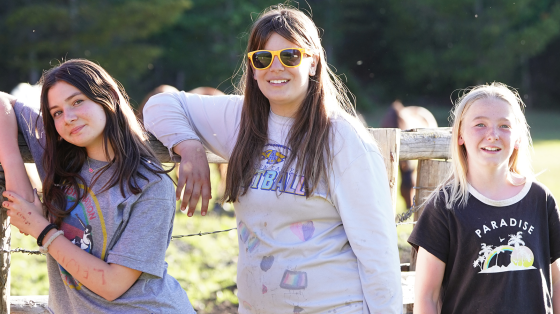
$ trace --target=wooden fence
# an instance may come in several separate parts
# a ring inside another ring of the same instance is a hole
[[[376,138],[385,162],[392,199],[392,212],[396,212],[398,166],[398,160],[419,160],[417,184],[416,204],[421,204],[423,200],[441,179],[449,164],[444,161],[432,159],[449,159],[449,145],[451,138],[451,128],[436,128],[434,129],[416,129],[404,131],[397,129],[370,129],[371,134]],[[24,296],[10,297],[9,287],[10,249],[10,226],[4,209],[0,213],[0,313],[48,313],[46,306],[47,296]],[[402,272],[403,301],[405,312],[411,312],[414,301],[414,274],[416,257],[413,249],[409,269]],[[161,162],[173,162],[169,156],[167,148],[154,138],[151,138],[151,145]],[[31,154],[21,134],[19,140],[20,151],[25,163],[34,163]],[[5,188],[4,175],[0,165],[0,205],[3,200],[1,193]],[[226,161],[215,155],[207,153],[208,161],[214,163],[225,163]],[[421,209],[414,214],[415,221],[421,213]]]

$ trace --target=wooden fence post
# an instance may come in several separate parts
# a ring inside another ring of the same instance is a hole
[[[417,182],[416,186],[415,203],[418,206],[422,205],[423,203],[434,189],[444,180],[451,166],[450,162],[438,160],[419,160],[417,171]],[[416,263],[416,251],[412,249],[411,256],[410,271],[414,271]],[[423,206],[414,213],[414,221],[417,221],[425,206]]]
[[[417,178],[415,198],[415,204],[418,206],[422,205],[433,190],[443,181],[451,166],[450,162],[438,160],[419,160],[417,171]],[[412,249],[409,270],[415,272],[417,254],[416,250]],[[425,206],[423,206],[414,213],[414,221],[417,221]],[[407,304],[407,309],[406,313],[413,313],[413,304]]]
[[[1,294],[0,303],[0,313],[10,313],[10,305],[9,301],[10,289],[10,263],[11,261],[10,250],[11,232],[9,220],[6,211],[1,205],[4,199],[2,194],[5,190],[5,179],[2,166],[0,164],[0,251],[0,290]]]
[[[394,128],[392,129],[385,128],[381,129],[368,129],[376,140],[382,156],[383,156],[388,177],[391,196],[393,214],[396,214],[396,203],[398,186],[397,186],[399,154],[400,148],[400,142],[401,130]]]

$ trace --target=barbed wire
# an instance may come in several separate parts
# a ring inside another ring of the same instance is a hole
[[[238,228],[229,228],[231,229],[222,230],[207,232],[200,232],[195,234],[181,235],[172,236],[171,238],[174,239],[183,238],[185,237],[200,236],[212,234],[214,234],[231,231],[231,230],[235,230]]]
[[[183,235],[175,235],[171,237],[173,239],[171,240],[176,239],[195,236],[201,236],[205,235],[214,234],[231,231],[231,230],[235,230],[238,228],[229,228],[231,229],[220,230],[208,232],[201,232],[193,234]],[[29,255],[46,255],[37,250],[31,250],[19,248],[15,249],[8,250],[4,249],[0,250],[0,252],[5,253],[25,253]]]
[[[414,225],[418,222],[414,221],[410,222],[406,222],[412,215],[413,213],[417,212],[420,207],[415,205],[415,200],[413,200],[413,206],[406,211],[406,212],[401,214],[397,214],[395,218],[396,222],[396,226],[403,225]],[[183,238],[188,237],[209,235],[232,231],[238,229],[236,227],[232,228],[207,232],[203,232],[201,231],[198,233],[183,235],[173,235],[170,240]],[[31,250],[20,248],[10,249],[12,250],[1,249],[0,252],[5,253],[24,253],[30,255],[46,255],[37,250]]]
[[[19,248],[15,248],[17,249],[5,250],[7,249],[2,249],[1,252],[4,253],[25,253],[31,255],[44,255],[44,254],[37,250],[30,250]]]
[[[418,211],[422,206],[416,206],[415,199],[414,197],[413,199],[413,203],[411,207],[404,213],[400,214],[397,214],[395,218],[396,222],[396,225],[411,224],[416,224],[414,223],[406,223],[405,221],[409,219],[412,215],[414,213]],[[413,187],[416,188],[418,187]]]

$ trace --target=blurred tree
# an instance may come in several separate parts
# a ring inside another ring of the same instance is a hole
[[[0,44],[2,48],[0,63],[11,72],[27,73],[27,77],[18,76],[16,82],[0,73],[3,89],[10,89],[5,86],[8,82],[13,86],[19,81],[36,82],[42,70],[48,69],[52,63],[71,58],[86,58],[96,61],[124,84],[132,82],[153,67],[150,63],[163,52],[161,47],[147,43],[145,39],[165,27],[174,23],[190,5],[190,0],[103,0],[91,1],[75,0],[55,1],[11,1],[3,1],[1,5],[0,25],[3,30],[0,36]]]
[[[154,70],[151,74],[144,77],[144,84],[149,84],[146,89],[152,88],[163,83],[175,86],[179,89],[189,90],[201,86],[207,86],[216,87],[227,92],[233,92],[231,80],[235,80],[235,71],[240,67],[245,50],[252,19],[256,18],[260,12],[278,1],[264,0],[239,1],[235,0],[192,0],[192,9],[183,13],[174,25],[152,36],[150,42],[157,46],[162,46],[166,48],[154,65]]]
[[[459,0],[392,1],[388,0],[308,0],[304,2],[288,1],[293,5],[309,13],[320,28],[323,43],[330,63],[347,78],[347,84],[358,97],[358,108],[363,110],[377,103],[388,103],[397,97],[407,102],[445,103],[453,90],[485,82],[500,81],[519,88],[528,104],[545,107],[555,104],[557,89],[552,80],[560,68],[556,52],[560,38],[560,4],[558,0],[513,0],[506,2]],[[228,93],[233,90],[231,82],[239,78],[235,74],[243,59],[249,28],[258,13],[280,0],[52,0],[6,0],[0,3],[0,89],[8,90],[20,81],[36,82],[43,70],[62,59],[83,57],[97,61],[123,83],[131,96],[138,100],[157,85],[168,84],[187,90],[203,85],[216,87]]]
[[[383,37],[392,40],[391,48],[397,55],[397,63],[392,65],[399,68],[404,83],[399,85],[418,94],[436,95],[468,86],[497,80],[522,89],[523,94],[529,94],[531,87],[529,64],[530,58],[537,56],[560,35],[560,2],[546,0],[542,1],[516,0],[505,2],[494,2],[462,0],[452,1],[431,0],[421,1],[404,0],[399,2],[390,2],[392,17]]]

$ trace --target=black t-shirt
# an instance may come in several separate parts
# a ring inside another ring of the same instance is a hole
[[[440,197],[436,203],[430,202],[426,207],[408,240],[415,249],[422,247],[446,264],[441,291],[442,313],[524,313],[552,313],[552,292],[550,264],[560,257],[560,217],[557,204],[549,190],[538,182],[527,182],[519,194],[507,200],[495,201],[485,197],[469,186],[469,198],[466,206],[462,208],[456,207],[452,210],[445,208],[444,198]]]

